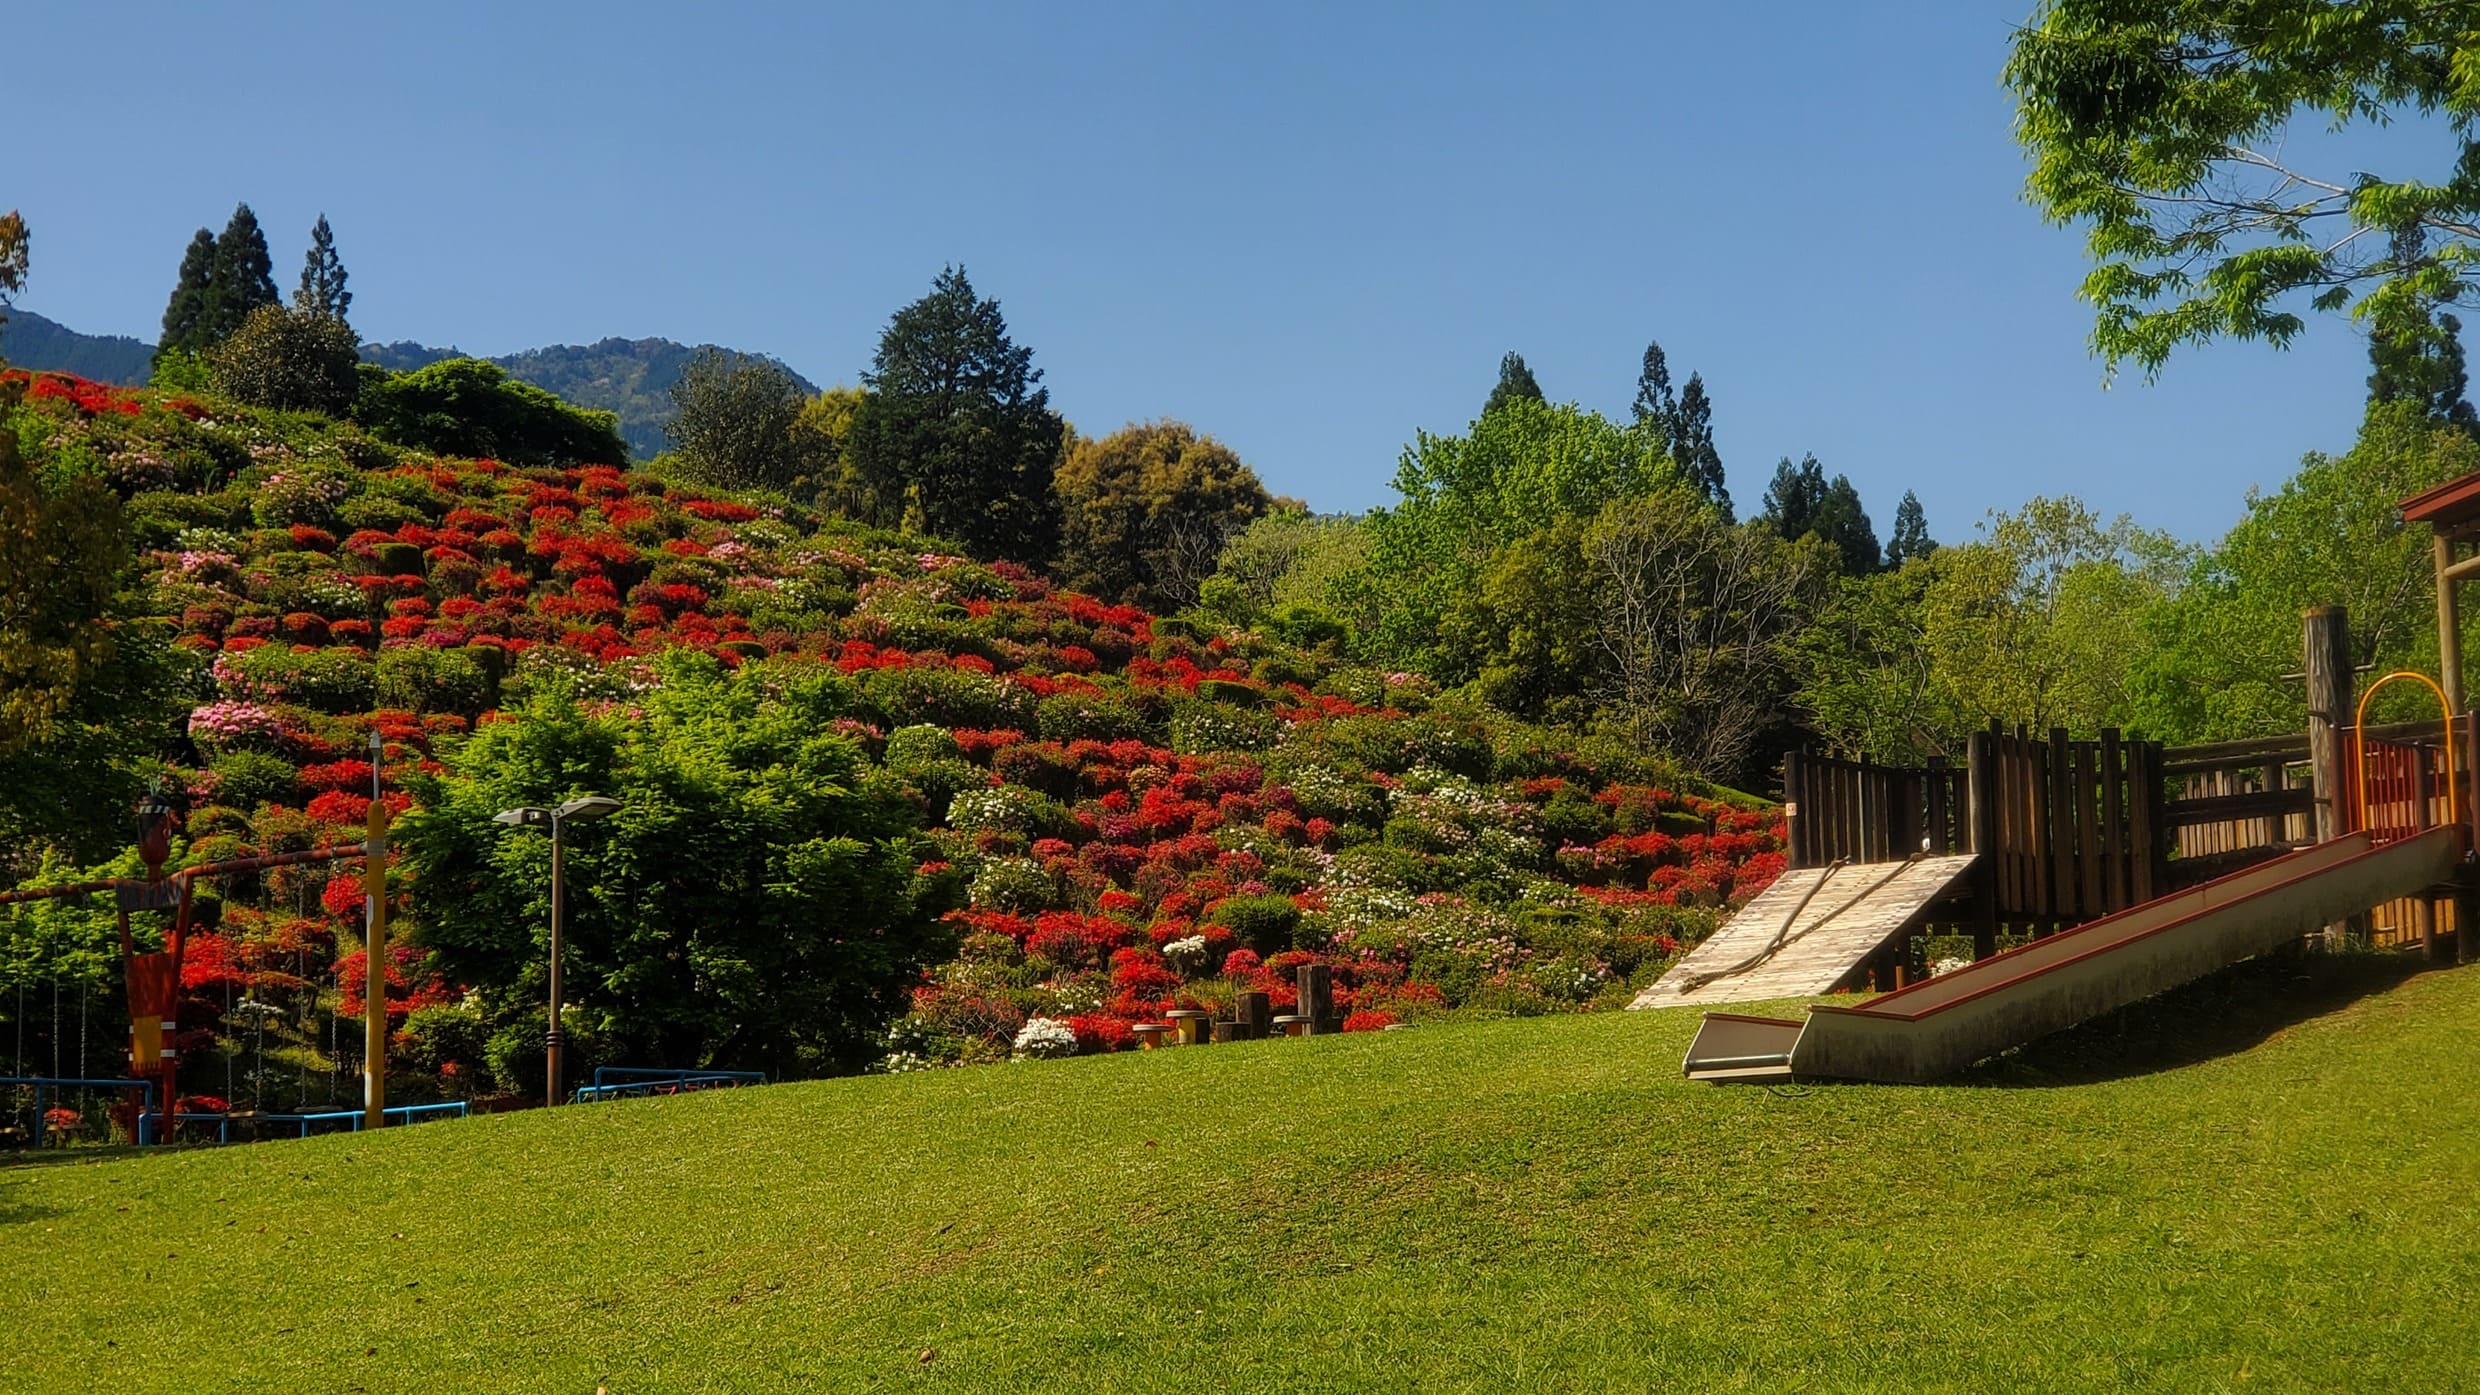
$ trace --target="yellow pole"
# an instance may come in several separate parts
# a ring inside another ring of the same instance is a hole
[[[387,813],[383,804],[374,798],[368,812],[366,854],[366,969],[365,1056],[366,1098],[365,1127],[374,1130],[384,1126],[387,1021],[385,1007],[386,896]]]

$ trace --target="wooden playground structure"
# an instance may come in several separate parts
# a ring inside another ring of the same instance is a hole
[[[2172,748],[2103,730],[2095,741],[1993,727],[1971,735],[1962,768],[1938,759],[1913,768],[1795,752],[1784,763],[1790,865],[1781,880],[1638,997],[1635,1007],[1743,1002],[1862,989],[1886,995],[1855,1007],[1818,1006],[1805,1022],[1710,1012],[1685,1065],[1691,1077],[1719,1081],[1841,1076],[1896,1081],[1929,1080],[1981,1057],[2306,937],[2419,950],[2431,960],[2480,958],[2480,798],[2480,717],[2466,708],[2460,656],[2459,582],[2479,577],[2480,488],[2479,473],[2402,502],[2403,519],[2432,526],[2441,675],[2389,672],[2361,685],[2342,610],[2317,606],[2301,617],[2308,729],[2292,736]],[[2377,695],[2393,687],[2434,699],[2436,718],[2386,725],[2369,721]],[[1939,942],[1970,949],[1925,963]]]

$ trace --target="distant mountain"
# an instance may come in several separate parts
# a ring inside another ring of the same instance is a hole
[[[663,429],[673,413],[668,393],[687,363],[709,345],[693,346],[662,338],[630,339],[608,338],[590,345],[557,345],[491,358],[512,376],[545,389],[576,405],[615,412],[632,455],[648,459],[665,448]],[[12,308],[0,330],[0,358],[19,368],[66,372],[113,385],[142,385],[150,376],[153,344],[130,337],[84,335],[34,312]],[[463,353],[402,341],[361,346],[361,359],[393,371],[408,371]],[[804,392],[814,394],[820,389],[797,373],[792,375]]]
[[[545,389],[573,404],[614,412],[619,416],[622,436],[637,458],[649,458],[665,448],[663,429],[673,413],[668,393],[688,362],[710,345],[693,346],[662,338],[630,340],[608,338],[590,345],[558,345],[491,358],[512,376]],[[396,371],[408,371],[460,354],[461,350],[434,348],[407,341],[363,345],[362,360]],[[794,371],[792,376],[805,393],[815,394],[820,389]]]
[[[5,323],[0,325],[0,357],[13,367],[69,373],[100,382],[118,385],[142,385],[149,379],[154,345],[128,336],[98,336],[78,333],[44,316],[19,308],[7,310]]]

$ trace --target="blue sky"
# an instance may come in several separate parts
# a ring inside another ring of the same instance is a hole
[[[0,207],[21,207],[37,239],[27,306],[83,330],[153,336],[184,243],[246,198],[260,214],[288,289],[316,214],[334,223],[363,334],[498,353],[555,342],[658,335],[773,352],[819,383],[853,380],[891,312],[958,260],[1034,351],[1059,408],[1088,433],[1155,416],[1182,417],[1234,444],[1274,488],[1330,510],[1375,505],[1415,429],[1456,430],[1478,409],[1506,349],[1523,352],[1550,395],[1623,415],[1647,338],[1708,381],[1733,494],[1751,510],[1778,457],[1811,452],[1858,483],[1882,533],[1904,488],[1918,490],[1942,539],[2034,494],[2067,492],[2195,539],[2229,526],[2249,485],[2278,483],[2308,449],[2347,449],[2364,395],[2364,344],[2346,322],[2324,319],[2290,352],[2230,344],[2180,356],[2154,386],[2130,375],[2108,389],[2085,344],[2080,235],[2044,224],[2019,197],[2024,166],[1997,76],[2020,4],[1000,6],[268,5],[205,18],[178,8],[37,6],[12,16]]]

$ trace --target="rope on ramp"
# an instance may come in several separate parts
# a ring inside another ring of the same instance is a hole
[[[1791,932],[1799,917],[1837,872],[1852,864],[1846,859],[1836,859],[1799,900],[1767,945],[1749,957],[1733,965],[1683,978],[1675,990],[1680,995],[1695,991],[1719,980],[1743,973],[1760,966],[1785,949],[1871,897],[1927,856],[1925,845],[1858,892],[1797,933]]]

